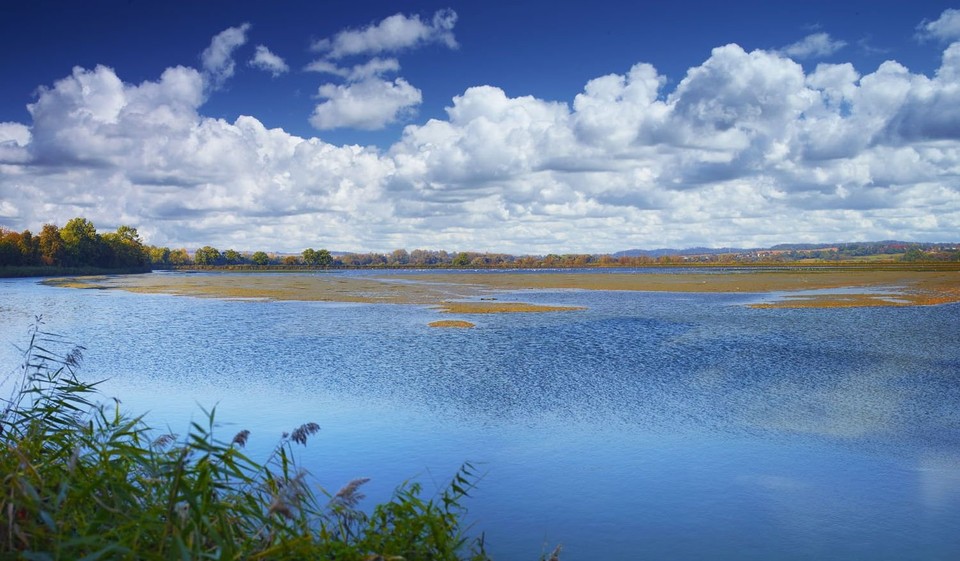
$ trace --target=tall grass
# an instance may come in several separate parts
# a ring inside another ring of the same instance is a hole
[[[360,507],[365,479],[352,480],[334,494],[316,486],[295,460],[294,446],[304,445],[320,428],[309,422],[283,434],[271,456],[261,464],[252,460],[242,452],[251,433],[245,430],[223,441],[215,432],[215,411],[205,412],[205,422],[194,422],[185,436],[156,432],[141,417],[125,414],[116,400],[103,402],[96,383],[83,382],[77,375],[84,349],[43,330],[39,320],[31,333],[22,364],[10,381],[14,387],[0,414],[0,557],[33,560],[118,559],[159,560],[226,559],[449,560],[487,560],[482,537],[470,539],[463,524],[464,501],[478,480],[474,467],[465,463],[444,489],[427,499],[420,484],[413,482],[399,486],[391,500],[366,511]]]

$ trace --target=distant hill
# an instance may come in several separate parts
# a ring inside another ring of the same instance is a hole
[[[634,249],[620,251],[612,254],[612,257],[634,257],[645,256],[653,258],[664,256],[714,255],[719,254],[741,253],[753,251],[757,251],[757,249],[734,248],[715,248],[696,247],[692,248],[679,249],[663,248],[650,250]]]
[[[871,242],[813,243],[784,243],[765,248],[737,248],[729,247],[715,248],[697,247],[680,249],[668,248],[662,248],[649,250],[641,249],[631,249],[613,253],[612,257],[634,257],[645,256],[653,258],[664,256],[680,256],[703,255],[738,254],[773,252],[791,252],[834,251],[841,254],[884,254],[902,253],[910,249],[919,249],[923,250],[956,248],[960,243],[928,242],[923,243],[894,240],[884,240]]]

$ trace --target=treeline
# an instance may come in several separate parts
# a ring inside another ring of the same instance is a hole
[[[298,255],[284,255],[264,252],[242,253],[232,250],[221,251],[211,246],[205,246],[194,253],[192,260],[185,250],[171,251],[165,248],[153,248],[157,252],[152,262],[157,265],[229,268],[235,269],[272,267],[279,268],[430,268],[460,267],[481,268],[550,268],[604,266],[635,266],[669,262],[669,259],[654,260],[646,257],[628,257],[616,258],[606,255],[573,254],[538,256],[515,256],[501,253],[477,252],[448,252],[444,250],[430,250],[418,249],[411,251],[400,249],[387,253],[376,252],[332,254],[329,250],[308,248]]]
[[[515,256],[508,254],[484,252],[449,252],[444,250],[398,249],[388,253],[353,253],[333,254],[329,250],[309,248],[296,255],[272,253],[263,251],[243,252],[232,249],[223,250],[207,245],[190,252],[187,248],[171,248],[144,244],[135,228],[121,225],[116,232],[99,234],[93,223],[81,216],[68,221],[62,228],[46,223],[38,236],[29,231],[17,232],[0,228],[0,267],[79,268],[142,270],[152,269],[201,268],[255,269],[272,268],[352,268],[403,267],[540,268],[585,267],[592,266],[639,266],[657,264],[681,263],[680,258],[665,256],[654,259],[647,256],[620,256],[581,254],[549,254],[545,256]]]
[[[0,267],[100,268],[105,269],[146,270],[150,267],[145,247],[136,229],[128,226],[121,226],[114,232],[100,234],[89,220],[80,217],[69,220],[62,228],[52,224],[45,224],[37,236],[28,230],[17,232],[0,228]]]
[[[61,228],[46,223],[39,234],[12,231],[0,228],[0,268],[10,274],[11,269],[19,269],[21,274],[77,274],[77,269],[137,271],[185,268],[265,269],[388,268],[561,268],[584,267],[641,267],[655,265],[719,265],[753,263],[763,264],[858,261],[873,258],[904,262],[929,262],[960,261],[960,247],[955,244],[912,244],[904,242],[872,242],[815,246],[780,245],[772,248],[719,253],[663,255],[635,254],[550,254],[543,256],[515,256],[501,253],[479,252],[449,252],[442,250],[398,249],[388,253],[353,253],[333,254],[329,250],[309,248],[298,254],[279,254],[262,251],[246,252],[229,249],[223,251],[208,245],[191,252],[184,248],[174,249],[143,244],[135,227],[121,226],[114,232],[100,234],[89,220],[77,216]]]

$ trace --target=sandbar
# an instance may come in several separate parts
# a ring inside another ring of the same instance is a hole
[[[461,320],[440,320],[428,323],[428,327],[445,328],[472,328],[476,326],[473,323]]]

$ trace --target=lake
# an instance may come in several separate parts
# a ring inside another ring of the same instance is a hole
[[[763,295],[526,290],[524,302],[587,308],[576,312],[497,314],[464,317],[477,327],[463,330],[429,328],[429,322],[450,317],[427,307],[410,305],[226,300],[48,287],[32,279],[0,280],[0,376],[14,369],[35,316],[43,315],[46,330],[67,335],[87,348],[81,378],[104,379],[104,394],[120,398],[129,413],[147,413],[152,425],[182,433],[214,405],[222,439],[229,440],[239,429],[251,429],[250,454],[266,454],[282,433],[310,420],[322,426],[300,457],[320,485],[335,490],[354,477],[369,477],[367,505],[388,498],[396,484],[415,478],[430,492],[445,484],[465,460],[484,474],[467,506],[493,557],[503,560],[534,560],[562,542],[564,559],[911,560],[957,559],[960,554],[960,306],[799,309],[749,309]]]

